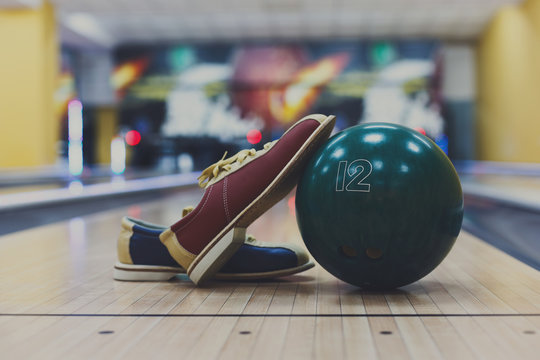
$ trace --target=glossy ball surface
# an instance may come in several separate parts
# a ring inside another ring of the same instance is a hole
[[[413,130],[399,125],[382,123],[370,123],[349,128],[335,135],[322,147],[318,150],[306,167],[297,187],[296,200],[297,221],[306,246],[318,263],[335,276],[347,282],[363,288],[390,289],[406,285],[422,278],[438,266],[450,251],[460,231],[463,217],[463,196],[459,178],[451,162],[440,148],[428,138]]]

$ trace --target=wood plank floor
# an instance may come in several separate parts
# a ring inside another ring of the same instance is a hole
[[[162,283],[139,283],[119,282],[112,280],[112,266],[115,262],[116,240],[121,217],[126,214],[159,223],[170,224],[178,218],[184,206],[197,203],[202,194],[197,190],[187,190],[162,201],[121,208],[0,237],[0,358],[5,359],[136,359],[159,358],[212,359],[477,359],[538,359],[540,352],[540,273],[468,234],[463,231],[449,256],[436,270],[418,282],[394,291],[382,292],[362,291],[335,278],[318,265],[307,272],[274,281],[256,282],[214,282],[204,287],[195,287],[184,277]],[[250,232],[262,240],[302,243],[295,221],[285,199],[250,227]]]

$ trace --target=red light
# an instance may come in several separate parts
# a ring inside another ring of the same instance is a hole
[[[290,215],[295,216],[295,196],[292,196],[288,199],[287,203],[289,210]]]
[[[131,146],[134,146],[140,143],[141,139],[141,136],[139,132],[135,130],[131,130],[126,133],[125,138],[126,143]]]
[[[142,212],[141,207],[137,205],[133,205],[128,208],[128,216],[136,218],[141,218],[141,214]]]
[[[247,137],[248,142],[252,144],[256,144],[260,142],[262,138],[262,135],[260,131],[256,129],[253,129],[248,132],[246,137]]]
[[[422,135],[426,136],[426,132],[423,128],[419,127],[417,127],[413,129],[421,133]]]

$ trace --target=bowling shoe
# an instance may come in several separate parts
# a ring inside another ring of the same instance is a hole
[[[316,114],[304,117],[288,129],[280,139],[265,145],[262,150],[243,150],[229,158],[223,158],[203,171],[199,179],[199,184],[205,191],[200,202],[194,210],[160,234],[160,240],[167,248],[170,255],[187,273],[191,280],[198,284],[213,276],[244,243],[246,238],[245,228],[291,191],[296,184],[302,169],[311,156],[328,138],[335,122],[335,117]]]
[[[115,280],[134,281],[166,281],[178,274],[182,274],[186,272],[170,255],[167,249],[161,242],[159,236],[167,227],[162,226],[127,217],[123,217],[121,224],[121,231],[118,241],[118,260],[114,267],[114,276]],[[306,251],[294,245],[262,242],[248,235],[239,249],[213,278],[223,280],[255,280],[280,277],[295,274],[306,270],[314,266]]]

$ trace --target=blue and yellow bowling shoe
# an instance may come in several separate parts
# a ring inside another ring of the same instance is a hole
[[[118,239],[117,250],[118,260],[114,267],[114,279],[125,281],[166,281],[177,275],[186,273],[185,269],[180,266],[170,255],[167,248],[160,240],[159,235],[168,228],[128,217],[123,217],[121,225],[121,232]],[[311,268],[315,265],[305,250],[292,244],[261,242],[252,237],[247,235],[245,242],[213,278],[223,280],[254,280],[281,277],[298,273]],[[184,216],[189,211],[184,211]]]

